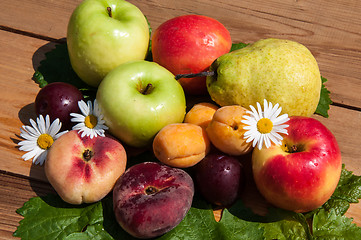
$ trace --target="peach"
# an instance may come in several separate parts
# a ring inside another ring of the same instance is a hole
[[[242,124],[243,116],[248,113],[245,112],[248,110],[238,105],[232,105],[230,106],[224,106],[220,108],[215,112],[211,121],[206,129],[208,135],[211,142],[216,148],[225,153],[231,155],[236,156],[246,154],[252,150],[252,143],[247,143],[243,136],[246,131],[242,128],[246,125]]]
[[[210,142],[207,136],[205,129],[197,125],[188,123],[173,123],[175,124],[170,124],[161,129],[155,137],[153,143],[153,151],[158,160],[167,165],[174,167],[185,168],[193,166],[203,159],[207,154],[210,150]]]
[[[214,114],[218,108],[216,105],[208,102],[204,102],[196,104],[195,104],[187,113],[184,120],[185,123],[190,123],[198,125],[204,128],[206,128],[212,119]]]
[[[131,166],[118,180],[113,191],[113,209],[117,221],[122,228],[131,235],[138,238],[151,238],[159,236],[171,230],[175,227],[183,220],[190,208],[193,200],[194,192],[194,184],[190,175],[181,169],[170,167],[160,163],[152,162],[144,162]]]
[[[127,157],[126,153],[121,143],[114,139],[109,137],[94,137],[96,138],[85,137],[81,138],[77,131],[73,130],[64,134],[56,140],[49,150],[45,166],[45,173],[50,183],[62,199],[66,202],[73,204],[90,203],[98,201],[107,195],[113,188],[117,180],[124,172],[126,167]]]

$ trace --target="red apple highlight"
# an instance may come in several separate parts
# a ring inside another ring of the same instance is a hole
[[[338,183],[340,177],[342,165],[340,149],[334,136],[322,123],[315,119],[308,117],[295,117],[289,119],[288,135],[284,136],[283,145],[277,146],[274,145],[269,148],[263,148],[259,150],[255,148],[252,155],[252,162],[254,178],[258,189],[265,199],[277,207],[296,212],[305,212],[313,210],[324,204],[332,195]]]
[[[131,167],[120,177],[115,186],[113,192],[113,205],[116,218],[121,227],[132,236],[139,238],[150,238],[159,236],[171,230],[181,222],[190,208],[192,203],[194,192],[194,186],[193,181],[189,174],[182,170],[177,168],[173,168],[159,163],[151,162],[144,162]]]
[[[127,159],[126,153],[121,143],[110,137],[94,137],[96,138],[85,137],[81,138],[77,131],[73,130],[64,134],[55,141],[49,150],[45,166],[45,173],[50,183],[62,199],[66,202],[73,204],[90,203],[98,201],[107,195],[113,188],[117,180],[125,170]]]
[[[198,73],[207,70],[213,61],[222,55],[230,51],[232,44],[230,33],[220,22],[210,17],[198,15],[185,15],[170,19],[159,26],[155,31],[152,38],[152,47],[153,61],[158,63],[169,70],[175,75],[180,74]],[[194,78],[182,78],[178,80],[187,94],[199,95],[207,93],[206,82],[206,77],[196,77]]]

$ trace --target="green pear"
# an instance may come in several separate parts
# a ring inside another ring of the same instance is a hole
[[[207,76],[207,89],[213,101],[222,106],[231,105],[240,105],[249,109],[250,104],[255,107],[258,101],[262,106],[265,99],[275,105],[277,102],[282,108],[282,113],[286,113],[290,116],[296,115],[301,116],[311,116],[316,110],[319,100],[322,83],[319,68],[315,58],[309,50],[303,45],[294,41],[271,38],[260,40],[241,49],[225,54],[214,61],[210,67],[210,71],[214,71],[214,76]]]

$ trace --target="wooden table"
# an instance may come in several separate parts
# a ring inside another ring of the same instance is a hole
[[[361,3],[357,0],[320,0],[316,1],[290,0],[246,0],[242,1],[226,0],[207,1],[203,0],[151,0],[147,1],[131,0],[132,3],[139,7],[148,18],[153,29],[157,28],[161,23],[175,16],[187,14],[198,14],[207,15],[218,20],[228,28],[234,42],[250,43],[259,39],[271,37],[295,40],[307,46],[317,59],[322,75],[328,79],[326,86],[331,92],[331,97],[334,103],[329,112],[329,118],[314,116],[326,125],[335,135],[341,148],[343,161],[348,169],[361,176],[360,162],[361,158],[361,125]],[[29,198],[54,191],[45,178],[43,168],[21,160],[22,153],[17,148],[21,126],[29,123],[29,118],[36,119],[33,102],[39,89],[32,79],[32,75],[37,68],[45,53],[53,49],[56,43],[64,41],[68,20],[73,10],[81,0],[66,0],[16,0],[10,1],[0,0],[0,101],[1,105],[0,116],[0,239],[13,239],[12,235],[22,217],[16,214],[15,210],[22,206]],[[361,203],[352,205],[346,215],[354,218],[354,222],[361,226]]]

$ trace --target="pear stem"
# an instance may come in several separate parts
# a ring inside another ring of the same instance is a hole
[[[188,78],[199,77],[208,76],[212,76],[216,73],[213,71],[206,71],[198,73],[183,74],[179,74],[175,76],[175,79],[178,80],[181,78]]]
[[[112,12],[111,7],[107,7],[107,10],[109,17],[113,18],[112,17]]]

